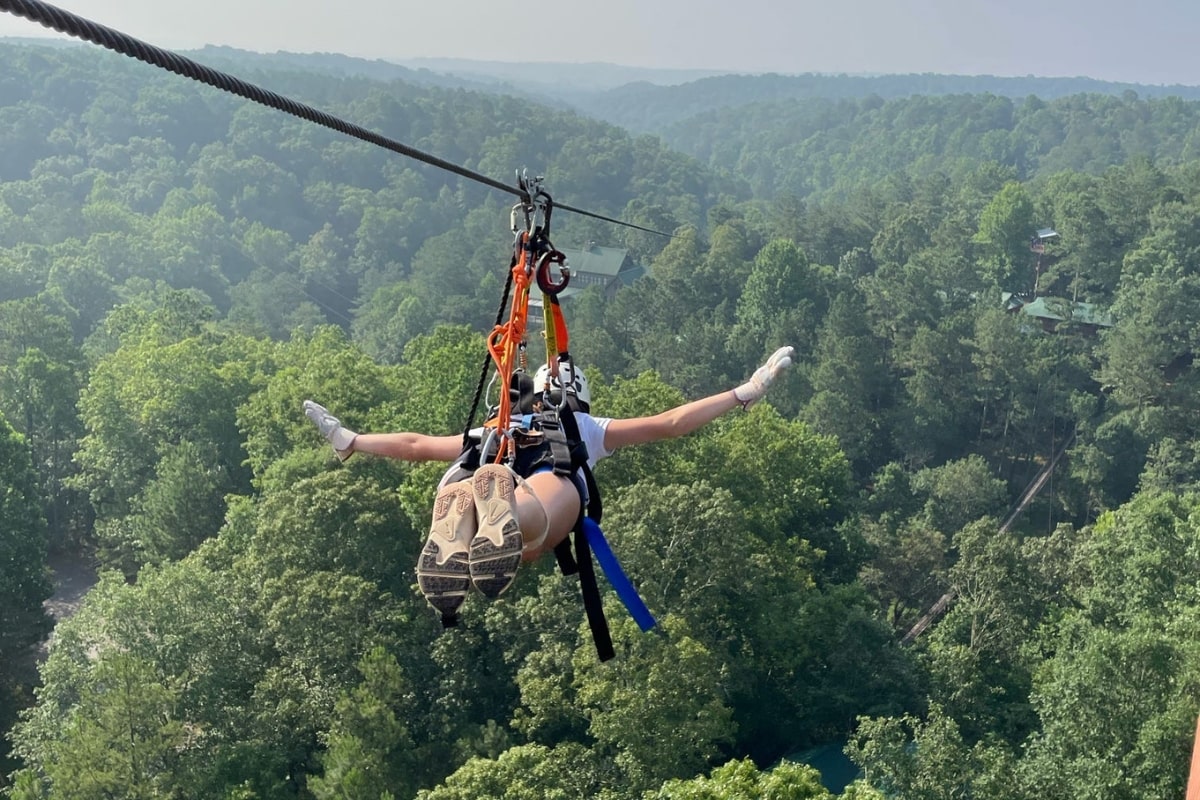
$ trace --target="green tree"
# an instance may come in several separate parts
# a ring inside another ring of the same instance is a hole
[[[52,594],[46,568],[47,532],[27,445],[0,415],[0,725],[6,730],[14,722],[18,710],[31,702],[29,693],[33,683],[28,660],[31,646],[41,641],[51,627],[42,604]],[[8,748],[4,747],[0,754],[6,761]]]
[[[386,474],[362,474],[356,469],[321,472],[313,477],[297,478],[291,486],[273,490],[258,504],[258,537],[248,546],[249,554],[257,560],[257,567],[276,577],[293,568],[307,573],[333,571],[359,576],[398,595],[406,594],[413,577],[411,570],[423,541],[404,518],[396,493]]]
[[[924,215],[910,205],[890,220],[876,235],[871,245],[870,254],[873,261],[878,264],[886,264],[901,267],[907,264],[930,244],[930,235]]]
[[[803,411],[803,417],[817,432],[836,437],[844,453],[858,474],[864,474],[876,467],[887,452],[880,427],[895,391],[888,380],[885,352],[880,341],[873,336],[862,313],[863,305],[857,293],[845,292],[836,296],[820,329],[814,354],[815,364],[811,376],[813,394]]]
[[[894,356],[905,392],[892,422],[893,435],[907,460],[914,465],[935,464],[962,451],[962,442],[970,433],[970,396],[974,381],[970,347],[965,335],[969,321],[964,313],[945,316],[936,326],[917,328],[911,338]]]
[[[104,573],[77,613],[57,625],[52,649],[43,667],[39,701],[13,733],[14,745],[29,768],[46,774],[61,767],[63,776],[94,768],[101,777],[124,757],[141,759],[144,783],[160,793],[176,792],[182,796],[224,796],[225,788],[250,778],[267,780],[278,769],[278,737],[251,735],[254,686],[271,655],[260,636],[261,625],[252,605],[255,587],[242,584],[235,574],[213,572],[185,562],[141,570],[137,586],[128,585],[117,572]]]
[[[1136,230],[1119,231],[1104,207],[1117,211],[1124,203],[1109,205],[1102,196],[1104,184],[1092,177],[1074,173],[1065,173],[1052,177],[1043,191],[1039,206],[1044,208],[1045,225],[1051,220],[1059,236],[1046,243],[1046,251],[1041,260],[1046,270],[1039,283],[1042,293],[1068,297],[1085,301],[1108,303],[1120,279],[1122,247],[1141,237],[1144,232],[1145,221],[1136,224]]]
[[[720,239],[706,253],[698,231],[691,229],[684,231],[666,246],[651,265],[651,274],[620,294],[606,317],[610,327],[623,333],[635,354],[630,368],[636,372],[653,370],[691,397],[707,394],[713,385],[730,381],[726,374],[730,370],[726,350],[733,299],[727,296],[719,300],[697,280],[696,273],[701,266],[708,271],[711,281],[723,286],[743,280],[746,241],[743,230],[735,226],[726,226]]]
[[[97,534],[106,563],[132,574],[147,556],[148,544],[158,557],[183,552],[187,545],[217,531],[199,529],[197,525],[219,521],[220,511],[204,513],[185,527],[151,533],[151,543],[142,538],[147,526],[179,523],[182,507],[175,505],[185,497],[197,508],[211,505],[222,509],[226,492],[249,492],[249,476],[235,412],[251,391],[251,369],[259,350],[257,343],[231,336],[199,334],[195,308],[173,295],[176,302],[145,315],[121,338],[119,348],[99,361],[79,404],[86,432],[80,447],[78,486],[87,490],[97,515]],[[158,516],[134,523],[131,517],[144,509]]]
[[[1191,601],[1190,592],[1180,594],[1192,569],[1199,568],[1195,528],[1190,515],[1197,501],[1194,495],[1179,497],[1167,493],[1143,492],[1117,510],[1104,514],[1094,525],[1081,547],[1090,579],[1075,591],[1086,603],[1090,616],[1098,622],[1119,626],[1127,626],[1147,614],[1160,614],[1175,603]]]
[[[778,579],[763,563],[754,563],[753,554],[764,555],[765,543],[744,524],[738,506],[729,491],[703,481],[693,484],[669,484],[641,483],[626,488],[610,503],[605,525],[620,536],[622,560],[630,574],[638,576],[639,591],[651,608],[687,619],[705,644],[716,650],[736,649],[732,643],[744,635],[740,627],[744,614],[757,603],[770,602],[761,589]]]
[[[847,749],[849,757],[862,768],[865,782],[887,796],[901,796],[918,800],[949,800],[963,796],[1015,799],[1021,797],[1016,781],[1016,768],[1013,757],[1003,749],[980,744],[969,746],[964,742],[955,722],[935,705],[924,719],[911,716],[859,720],[859,726]]]
[[[1200,319],[1200,279],[1193,268],[1200,256],[1200,240],[1192,226],[1198,221],[1196,208],[1179,204],[1162,205],[1151,216],[1154,228],[1126,258],[1122,279],[1112,309],[1116,322],[1101,344],[1098,377],[1110,389],[1119,409],[1128,412],[1137,432],[1153,440],[1166,435],[1192,435],[1197,376],[1190,364],[1196,345],[1194,320]]]
[[[997,532],[995,519],[984,519],[964,527],[953,537],[958,559],[949,570],[949,581],[955,592],[954,606],[929,634],[928,662],[932,686],[930,693],[948,715],[955,719],[966,741],[975,742],[989,735],[1001,737],[1015,748],[1038,725],[1028,701],[1033,661],[1024,650],[1057,598],[1053,588],[1042,583],[1038,571],[1030,565],[1030,554],[1022,549],[1019,538],[1007,531]]]
[[[653,443],[617,451],[597,469],[596,476],[607,498],[612,491],[644,481],[660,482],[673,480],[681,468],[680,464],[707,433],[702,431],[684,439]],[[616,377],[610,386],[598,381],[592,383],[594,407],[600,415],[616,418],[626,418],[653,415],[683,403],[686,399],[679,390],[663,381],[657,373],[645,372],[632,378]]]
[[[970,456],[964,459],[933,468],[923,469],[913,476],[913,488],[928,498],[922,513],[925,523],[948,535],[952,535],[969,523],[989,515],[997,515],[1004,510],[1007,500],[1006,484],[992,476],[992,471],[980,456]]]
[[[1034,205],[1024,187],[1015,181],[1006,184],[982,211],[975,240],[979,248],[981,270],[991,284],[1009,291],[1024,291],[1033,289],[1031,272],[1032,258],[1029,247],[1030,240],[1038,228],[1034,216]]]
[[[566,742],[554,747],[537,744],[522,745],[509,749],[494,759],[475,758],[469,761],[437,787],[417,792],[418,800],[474,800],[485,797],[500,800],[568,800],[581,797],[600,796],[608,782],[604,771],[593,753],[578,743]]]
[[[816,340],[816,331],[829,307],[830,299],[829,278],[816,266],[811,264],[804,251],[790,241],[779,239],[769,243],[757,253],[736,305],[736,322],[729,335],[729,347],[743,366],[753,363],[763,354],[785,345],[795,346],[800,353],[810,352]]]
[[[0,404],[13,414],[12,423],[25,435],[38,477],[39,492],[43,498],[50,540],[56,548],[83,538],[86,522],[81,497],[66,485],[76,470],[73,457],[81,430],[76,412],[76,403],[80,392],[82,355],[71,340],[71,332],[66,319],[51,312],[37,299],[0,304]]]
[[[181,559],[218,531],[224,519],[225,506],[221,499],[238,488],[228,466],[221,463],[215,447],[183,441],[163,456],[156,467],[154,476],[142,490],[125,525],[146,564]]]
[[[946,535],[929,525],[919,517],[913,517],[898,523],[863,521],[862,535],[871,553],[859,572],[859,579],[876,599],[888,622],[896,629],[906,629],[917,621],[918,614],[928,608],[943,594],[947,587],[946,571],[949,559]]]
[[[784,760],[770,770],[760,771],[751,760],[733,760],[713,770],[711,774],[690,779],[677,779],[668,781],[656,792],[645,793],[644,800],[754,800],[761,798],[776,800],[832,800],[833,796],[822,786],[819,773],[811,767]]]
[[[61,738],[51,749],[42,767],[53,796],[81,800],[94,797],[117,796],[149,800],[175,791],[170,778],[179,753],[187,744],[187,732],[175,713],[179,690],[162,684],[152,665],[129,654],[115,654],[99,663],[82,693],[77,706],[66,717]]]
[[[723,700],[721,688],[728,678],[718,658],[691,635],[684,620],[670,615],[659,622],[667,636],[648,636],[638,631],[632,619],[610,615],[614,642],[622,658],[602,666],[588,650],[580,650],[574,665],[579,686],[578,700],[589,721],[589,732],[613,757],[634,791],[649,789],[668,779],[694,774],[706,768],[735,736],[731,710]]]
[[[851,473],[845,457],[832,437],[819,435],[805,423],[786,420],[764,402],[752,408],[748,414],[732,417],[712,430],[714,436],[698,441],[703,448],[696,464],[718,485],[728,489],[748,515],[748,521],[769,544],[798,537],[822,553],[821,575],[836,581],[838,576],[853,577],[860,555],[855,542],[845,539],[838,527],[849,511]],[[766,496],[774,499],[768,505],[759,501]]]
[[[1030,740],[1021,770],[1028,776],[1030,794],[1048,798],[1083,797],[1103,786],[1102,797],[1173,797],[1183,792],[1196,711],[1194,696],[1196,674],[1176,632],[1169,634],[1138,624],[1126,630],[1065,627],[1062,635],[1074,638],[1079,644],[1063,648],[1039,670],[1032,700],[1041,719],[1041,731]]]
[[[317,799],[358,797],[375,800],[389,796],[410,797],[416,792],[414,777],[418,773],[411,732],[404,720],[413,713],[410,689],[394,656],[376,648],[364,656],[359,667],[363,675],[363,682],[349,691],[336,705],[334,722],[329,732],[327,749],[321,758],[324,768],[323,775],[309,777],[307,787]]]

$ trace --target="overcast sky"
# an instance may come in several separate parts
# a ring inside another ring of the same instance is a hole
[[[509,61],[605,62],[632,66],[694,68],[750,72],[941,73],[966,75],[1075,76],[1148,84],[1200,84],[1200,60],[1193,55],[1200,26],[1200,4],[1190,0],[778,0],[554,0],[524,4],[508,0],[204,0],[61,0],[56,6],[168,49],[190,49],[213,43],[257,51],[332,52],[393,61],[427,56]],[[0,11],[0,36],[50,35],[36,24]]]

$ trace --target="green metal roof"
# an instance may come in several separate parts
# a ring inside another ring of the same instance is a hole
[[[614,277],[621,275],[623,266],[626,271],[639,267],[629,258],[627,249],[601,246],[589,243],[582,248],[562,248],[561,250],[567,258],[567,262],[572,271]]]
[[[1073,302],[1064,298],[1050,297],[1039,297],[1029,300],[1011,293],[1004,293],[1002,300],[1007,310],[1012,311],[1019,308],[1023,314],[1040,319],[1047,319],[1059,321],[1071,321],[1103,327],[1112,327],[1114,323],[1112,316],[1106,311],[1093,304],[1080,302]]]

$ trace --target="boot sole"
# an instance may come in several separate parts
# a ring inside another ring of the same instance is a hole
[[[475,506],[473,494],[466,486],[452,486],[438,494],[435,500],[433,518],[429,535],[417,563],[417,577],[419,588],[429,603],[445,617],[454,617],[465,600],[471,585],[467,542],[470,536],[462,530],[463,522],[474,518]],[[446,555],[444,550],[459,547]]]
[[[472,483],[478,530],[471,542],[468,562],[471,581],[478,590],[489,598],[497,597],[511,586],[520,563],[523,550],[523,542],[519,522],[516,515],[514,476],[508,468],[497,464],[488,464],[476,470]]]

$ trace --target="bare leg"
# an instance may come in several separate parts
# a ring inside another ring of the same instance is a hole
[[[526,481],[536,496],[532,497],[523,488],[517,490],[518,515],[526,547],[522,555],[522,561],[533,561],[559,544],[574,527],[580,511],[580,498],[578,489],[571,481],[552,472],[541,472],[530,477]],[[535,547],[534,542],[546,528],[548,516],[549,528],[543,541]]]

